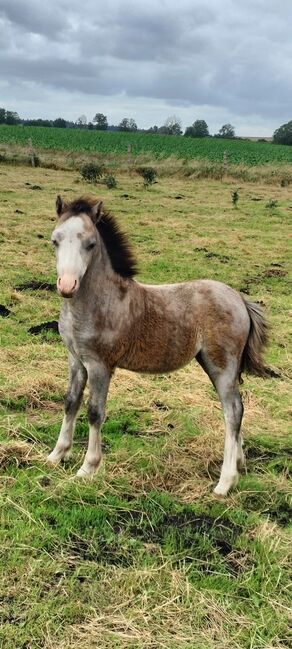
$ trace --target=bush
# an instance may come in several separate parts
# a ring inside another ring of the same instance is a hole
[[[144,186],[148,187],[150,185],[156,182],[157,173],[155,169],[151,167],[141,167],[136,170],[138,174],[142,176],[144,180]]]
[[[88,182],[95,183],[98,179],[102,177],[103,173],[103,166],[101,165],[97,165],[93,163],[90,163],[83,165],[80,170],[80,173],[84,180]]]
[[[104,178],[104,182],[108,188],[108,189],[112,189],[117,187],[117,182],[115,177],[113,174],[109,174]]]
[[[275,209],[278,205],[278,201],[273,199],[271,199],[267,202],[266,207],[267,208],[271,210],[271,211]]]

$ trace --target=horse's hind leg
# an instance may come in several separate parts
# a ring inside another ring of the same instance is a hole
[[[223,369],[217,366],[208,358],[207,354],[201,351],[197,356],[198,361],[210,378],[219,396],[222,406],[225,422],[225,439],[224,458],[219,482],[213,491],[219,495],[226,495],[229,490],[238,483],[238,471],[244,463],[244,456],[242,448],[241,424],[243,413],[243,407],[238,385],[238,364],[235,358],[229,361],[229,364]]]
[[[219,481],[214,491],[217,495],[226,495],[229,490],[237,484],[238,480],[238,470],[244,462],[244,457],[242,449],[242,439],[240,431],[243,412],[243,407],[241,398],[238,387],[238,376],[234,376],[235,370],[230,366],[225,369],[216,377],[215,384],[222,405],[225,422],[225,437],[224,458]]]
[[[77,415],[81,402],[87,379],[87,372],[85,368],[79,360],[69,353],[69,371],[70,369],[68,390],[65,399],[65,412],[59,436],[55,447],[48,457],[48,461],[54,464],[65,458],[69,455],[72,446],[75,424]]]

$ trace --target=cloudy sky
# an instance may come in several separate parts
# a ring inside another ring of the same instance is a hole
[[[163,124],[169,115],[181,117],[183,128],[197,119],[206,119],[211,133],[216,132],[224,122],[232,122],[238,135],[271,135],[279,125],[292,119],[292,0],[179,0],[83,0],[0,0],[0,106],[17,111],[21,117],[67,118],[74,121],[84,113],[90,122],[96,112],[106,113],[109,123],[117,124],[125,116],[134,118],[140,128]]]

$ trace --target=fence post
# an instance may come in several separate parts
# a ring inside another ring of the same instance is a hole
[[[128,164],[129,168],[131,166],[132,158],[131,153],[132,151],[131,144],[128,144],[127,149],[128,155],[127,162],[128,160]]]
[[[34,168],[35,166],[35,156],[32,142],[32,138],[30,137],[28,141],[29,149],[29,153],[31,164]]]

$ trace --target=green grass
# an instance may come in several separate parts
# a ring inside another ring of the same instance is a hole
[[[66,353],[57,334],[50,332],[32,336],[29,327],[58,318],[60,301],[55,291],[17,287],[33,280],[55,283],[54,256],[49,241],[54,219],[54,202],[57,192],[72,197],[88,192],[88,186],[72,172],[1,166],[0,241],[4,271],[1,277],[1,303],[12,311],[8,317],[0,319],[0,407],[1,525],[0,536],[1,578],[0,646],[6,649],[161,649],[282,649],[290,647],[289,631],[291,544],[291,434],[290,335],[288,315],[291,308],[287,240],[291,206],[290,188],[240,183],[238,208],[232,206],[233,183],[158,176],[158,183],[146,191],[140,177],[119,173],[117,189],[109,190],[100,184],[93,187],[128,232],[136,250],[140,268],[139,279],[146,282],[169,282],[198,277],[212,277],[226,282],[264,304],[271,323],[271,338],[266,361],[281,371],[281,380],[245,377],[242,389],[245,404],[244,433],[248,465],[235,491],[222,501],[211,493],[223,459],[223,424],[219,404],[212,386],[198,365],[193,364],[174,374],[150,377],[117,370],[112,382],[103,434],[104,461],[96,478],[87,484],[74,478],[86,449],[87,435],[86,406],[81,409],[72,457],[66,464],[51,469],[44,458],[55,442],[62,418],[62,396],[66,389],[67,370]],[[270,201],[277,201],[272,209],[266,206]]]
[[[32,138],[33,146],[39,149],[62,150],[68,152],[89,152],[103,154],[113,153],[117,155],[126,155],[129,143],[131,147],[132,155],[150,154],[156,158],[166,158],[174,155],[179,158],[190,159],[207,159],[213,162],[222,162],[226,151],[228,163],[234,164],[259,165],[292,162],[292,149],[288,146],[244,140],[229,140],[206,138],[196,138],[134,133],[91,131],[79,129],[70,129],[0,125],[0,145],[6,143],[24,146],[28,146],[28,139]]]

